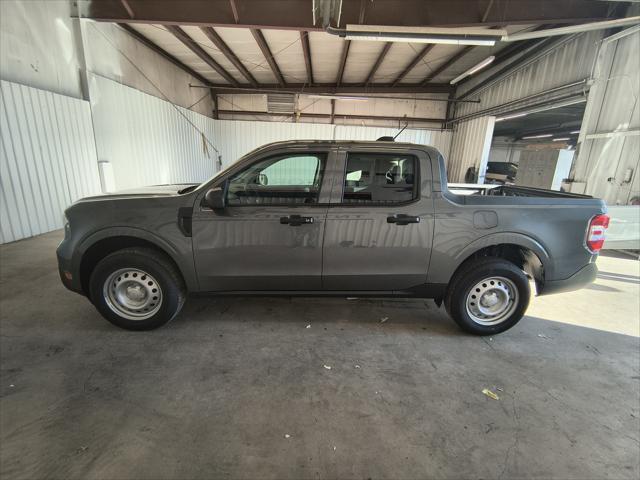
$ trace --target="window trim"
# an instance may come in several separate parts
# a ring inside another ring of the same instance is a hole
[[[230,173],[223,181],[225,185],[225,201],[227,201],[228,189],[231,179],[235,176],[242,173],[256,164],[273,157],[287,155],[295,156],[314,155],[320,159],[324,158],[324,163],[318,191],[318,201],[321,197],[322,189],[325,183],[327,168],[330,161],[332,150],[303,150],[290,152],[272,152],[255,160],[242,168]],[[327,203],[271,203],[249,204],[230,204],[227,202],[226,208],[238,208],[249,207],[253,208],[262,207],[302,208],[313,207],[326,207]]]
[[[422,194],[421,185],[422,178],[420,164],[421,158],[412,151],[407,153],[388,151],[389,152],[373,151],[345,150],[339,153],[344,155],[343,169],[340,180],[340,189],[341,187],[340,201],[335,203],[330,203],[331,207],[381,207],[388,207],[405,206],[420,202]],[[353,203],[344,203],[344,190],[347,171],[348,158],[351,153],[355,154],[386,155],[402,155],[414,158],[416,170],[414,185],[414,197],[410,200],[402,202],[395,202],[391,203],[387,202]]]

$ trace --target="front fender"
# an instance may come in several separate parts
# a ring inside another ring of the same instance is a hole
[[[184,237],[185,243],[181,245],[168,241],[152,232],[140,228],[125,226],[112,226],[94,232],[81,240],[74,252],[72,263],[75,272],[79,272],[83,256],[93,245],[102,240],[115,237],[130,237],[140,239],[150,243],[168,255],[174,261],[181,273],[189,291],[196,291],[198,287],[197,279],[194,270],[192,247],[190,238]]]

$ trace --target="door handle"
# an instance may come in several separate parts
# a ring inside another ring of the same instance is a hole
[[[280,218],[280,224],[285,224],[291,226],[299,226],[305,224],[310,224],[314,223],[314,217],[309,217],[297,215],[292,215]]]
[[[402,214],[395,214],[387,217],[387,223],[395,224],[401,226],[407,225],[411,223],[420,223],[420,216],[413,216]]]

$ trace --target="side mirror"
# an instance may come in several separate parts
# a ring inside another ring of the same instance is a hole
[[[216,210],[220,209],[224,209],[226,205],[225,198],[225,191],[222,187],[218,187],[210,189],[206,192],[205,197],[205,204],[212,209]]]

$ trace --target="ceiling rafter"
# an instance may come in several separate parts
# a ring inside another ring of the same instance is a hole
[[[519,0],[515,2],[476,0],[437,1],[437,8],[424,8],[425,0],[388,0],[382,1],[360,0],[342,1],[341,24],[365,23],[370,25],[393,26],[397,25],[450,27],[495,25],[504,26],[509,25],[578,24],[624,16],[624,7],[618,5],[614,8],[607,2],[576,0]],[[308,31],[322,31],[322,26],[313,24],[312,0],[279,0],[266,6],[264,0],[201,0],[161,1],[139,0],[101,0],[88,2],[82,13],[83,17],[100,21],[205,26],[224,26],[263,29],[288,29]],[[135,12],[135,19],[128,11]]]
[[[256,87],[258,83],[255,78],[222,39],[212,27],[200,27],[202,31],[207,37],[225,56],[238,70],[252,86]]]
[[[393,42],[386,42],[384,46],[371,69],[364,83],[366,85],[370,84],[383,61],[392,45],[393,45]]]
[[[341,85],[346,65],[351,42],[350,40],[345,40],[343,49],[341,57],[340,64],[338,72],[336,79],[336,85],[339,86]]]
[[[309,32],[305,31],[301,31],[300,36],[305,63],[307,76],[307,80],[309,85],[313,85],[314,81],[313,76],[313,70],[311,53],[309,39]]]
[[[260,84],[258,88],[243,86],[237,88],[226,85],[212,84],[211,88],[215,90],[217,94],[232,93],[269,93],[273,92],[306,94],[317,93],[340,94],[347,93],[351,94],[394,93],[449,93],[453,90],[452,86],[447,83],[430,83],[426,85],[412,84],[408,84],[404,83],[394,88],[388,84],[373,83],[365,86],[361,83],[345,83],[338,85],[335,83],[315,83],[312,87],[305,83],[288,83],[284,89],[280,84],[270,83],[272,84]]]
[[[435,44],[427,44],[422,48],[405,68],[402,72],[400,72],[396,78],[392,81],[391,85],[395,86],[414,68],[421,62],[424,58],[435,46]]]
[[[465,47],[460,50],[441,65],[437,68],[430,72],[428,76],[421,82],[421,85],[425,85],[438,76],[444,72],[473,49],[475,47],[471,45]]]
[[[240,86],[239,82],[226,71],[222,66],[209,56],[209,54],[179,27],[174,25],[165,25],[165,28],[179,40],[190,50],[206,63],[224,78],[227,82],[236,87]]]
[[[175,57],[163,49],[153,42],[129,25],[121,23],[117,25],[137,40],[161,56],[205,85],[211,85],[210,81],[200,74],[183,63]]]
[[[287,86],[283,76],[267,43],[261,30],[257,29],[251,29],[251,32],[254,38],[260,49],[277,81],[282,87]]]

